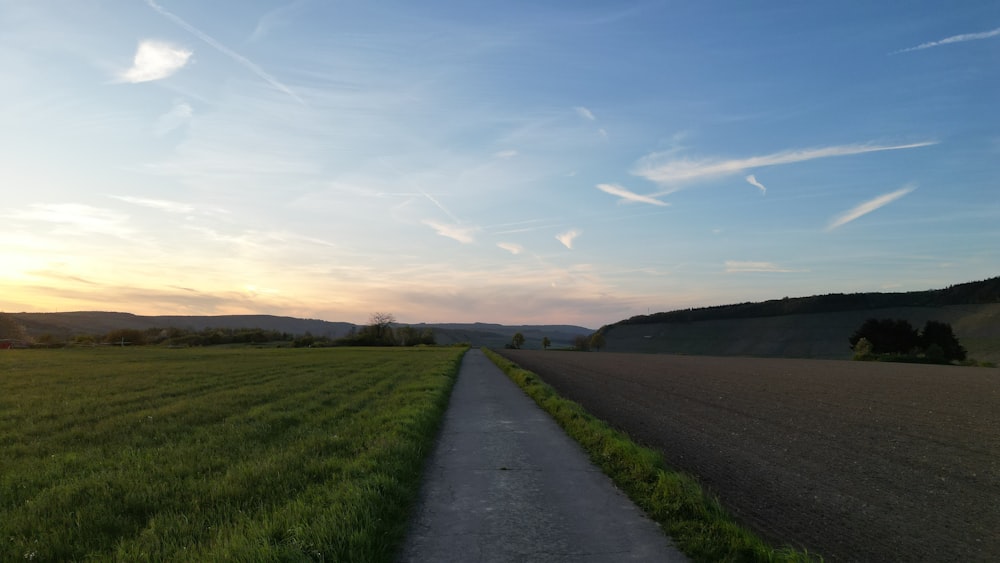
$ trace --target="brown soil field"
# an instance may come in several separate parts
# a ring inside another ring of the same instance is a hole
[[[1000,561],[1000,373],[999,369],[840,361],[501,350],[502,355],[537,374],[560,393],[644,445],[661,451],[670,466],[695,475],[740,521],[777,545],[789,544],[821,555],[829,561]]]

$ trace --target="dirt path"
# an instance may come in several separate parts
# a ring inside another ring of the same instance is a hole
[[[505,356],[539,375],[565,396],[644,443],[663,452],[671,465],[699,476],[741,520],[774,541],[803,546],[832,560],[883,561],[1000,561],[1000,371],[993,369],[849,362],[503,350]]]

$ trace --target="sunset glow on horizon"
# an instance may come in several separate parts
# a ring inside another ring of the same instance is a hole
[[[391,311],[400,322],[492,322],[510,324],[575,324],[593,328],[646,312],[837,292],[926,290],[1000,275],[1000,3],[882,5],[863,2],[760,7],[741,3],[506,2],[472,6],[464,3],[143,0],[0,2],[0,312],[119,311],[147,315],[269,314],[363,323],[373,311]]]

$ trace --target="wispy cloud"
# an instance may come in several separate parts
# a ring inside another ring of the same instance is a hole
[[[265,14],[259,19],[256,27],[249,39],[250,42],[258,41],[270,34],[271,30],[277,27],[287,25],[289,20],[300,11],[307,2],[303,0],[297,0],[297,1],[281,6],[270,11]]]
[[[125,225],[129,217],[109,210],[81,204],[64,203],[62,204],[31,204],[27,210],[16,213],[8,214],[7,217],[18,220],[39,221],[57,225],[53,232],[57,234],[71,234],[90,233],[110,235],[122,237],[129,235],[133,231]]]
[[[667,206],[667,203],[651,197],[637,194],[623,187],[616,184],[599,184],[595,187],[604,192],[621,198],[620,202],[625,201],[645,203],[660,206]]]
[[[772,262],[744,261],[725,261],[725,273],[786,273],[799,271],[780,266]]]
[[[554,237],[567,248],[572,250],[573,244],[575,239],[583,233],[577,229],[573,229],[559,234]]]
[[[128,196],[111,195],[112,198],[135,205],[145,207],[156,209],[172,213],[185,214],[191,213],[196,209],[192,206],[184,203],[155,199],[140,198]]]
[[[878,209],[908,194],[917,188],[910,186],[877,197],[867,201],[835,217],[827,227],[827,231],[831,231]]]
[[[176,15],[168,11],[153,0],[145,0],[150,7],[179,26],[193,34],[203,41],[249,70],[275,88],[290,96],[300,103],[305,102],[287,86],[266,72],[262,68],[245,57],[233,51]]]
[[[766,187],[756,179],[755,175],[751,174],[746,176],[745,180],[750,184],[760,189],[762,195],[766,194]]]
[[[593,121],[597,119],[592,112],[587,108],[582,106],[578,106],[573,109],[577,112],[578,116],[579,115],[585,119]]]
[[[512,243],[500,242],[496,244],[498,247],[507,251],[514,255],[521,254],[524,250],[522,246],[518,244]]]
[[[133,66],[120,75],[121,80],[131,83],[138,83],[159,80],[170,76],[178,71],[186,65],[192,55],[192,51],[165,42],[150,40],[145,40],[140,42],[133,60]]]
[[[186,102],[180,101],[175,103],[171,110],[159,117],[154,127],[154,134],[159,137],[168,133],[190,121],[193,115],[193,109],[191,105]]]
[[[741,173],[756,168],[802,162],[817,159],[861,154],[874,152],[915,148],[934,145],[937,141],[925,141],[916,143],[892,145],[857,144],[808,149],[788,150],[766,155],[735,159],[712,159],[692,160],[684,158],[675,158],[673,151],[651,154],[639,160],[631,173],[664,186],[669,186],[667,190],[651,195],[655,197],[679,190],[678,184]]]
[[[464,244],[469,244],[475,241],[473,234],[477,229],[474,227],[465,227],[455,224],[445,224],[430,220],[426,220],[422,222],[435,230],[437,234],[457,241]]]
[[[512,158],[518,154],[517,150],[510,149],[508,150],[504,150],[496,152],[493,156],[497,158],[506,159]]]
[[[912,47],[893,52],[893,54],[903,53],[926,49],[955,43],[992,38],[1000,35],[1000,27],[992,30],[984,32],[972,33],[956,35],[939,40],[925,43]]]

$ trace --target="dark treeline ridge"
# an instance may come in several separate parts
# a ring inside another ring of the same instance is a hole
[[[104,344],[109,345],[155,345],[178,346],[207,346],[225,344],[259,344],[284,341],[292,344],[297,340],[297,336],[284,332],[254,328],[210,328],[195,330],[168,327],[140,329],[127,328],[115,329],[103,334],[78,334],[66,339],[62,339],[52,334],[43,334],[34,338],[34,344],[43,347],[55,347],[67,345],[83,346]]]
[[[781,316],[786,315],[827,313],[854,310],[870,310],[900,307],[938,307],[954,305],[996,303],[1000,301],[1000,276],[985,280],[954,285],[944,289],[897,293],[864,293],[846,294],[840,293],[798,298],[786,298],[754,303],[749,302],[737,304],[680,310],[635,316],[612,325],[668,323],[685,323],[718,320]]]
[[[208,328],[200,330],[183,329],[174,327],[139,329],[125,328],[112,330],[104,334],[79,334],[65,340],[51,334],[44,334],[30,340],[30,345],[37,347],[90,346],[105,345],[135,346],[156,345],[176,347],[211,346],[233,344],[263,344],[268,343],[291,347],[370,346],[411,346],[436,344],[433,331],[427,328],[417,329],[407,326],[399,326],[394,329],[387,327],[377,333],[370,327],[364,327],[341,338],[314,335],[309,332],[299,334],[256,328]]]

